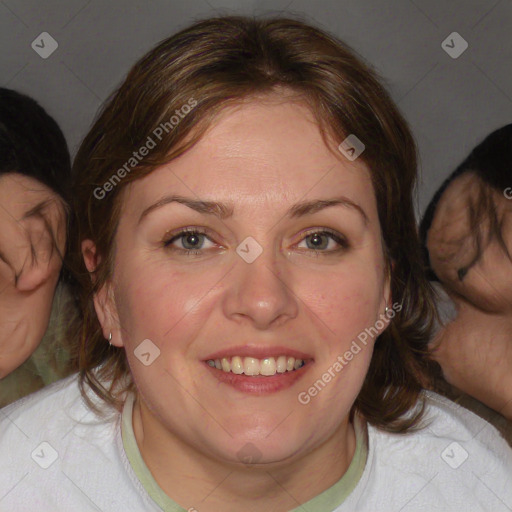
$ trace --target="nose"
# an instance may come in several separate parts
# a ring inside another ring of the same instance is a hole
[[[229,318],[240,322],[244,321],[252,323],[255,328],[261,330],[283,324],[288,320],[296,317],[298,313],[298,299],[293,292],[289,274],[284,271],[285,262],[279,253],[277,254],[269,249],[264,251],[254,262],[248,263],[240,257],[229,277],[229,284],[223,305],[225,315]]]

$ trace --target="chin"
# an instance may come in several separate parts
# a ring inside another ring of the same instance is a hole
[[[266,465],[270,464],[277,465],[281,463],[288,462],[297,455],[299,451],[303,451],[305,447],[305,439],[293,439],[286,435],[267,436],[260,439],[242,438],[242,437],[231,439],[227,446],[221,448],[220,457],[226,459],[231,463],[241,464],[246,464],[251,466]]]

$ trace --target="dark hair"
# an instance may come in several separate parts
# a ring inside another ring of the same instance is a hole
[[[512,186],[512,124],[508,124],[492,132],[478,145],[473,149],[469,155],[442,184],[435,194],[427,207],[420,224],[420,237],[423,248],[423,255],[428,277],[432,281],[440,281],[430,266],[429,254],[426,241],[428,232],[433,221],[437,205],[448,186],[458,177],[466,173],[473,173],[481,182],[481,189],[476,205],[472,202],[467,204],[470,220],[470,230],[476,241],[476,253],[470,264],[459,271],[465,272],[478,261],[486,246],[495,238],[511,260],[512,258],[503,239],[500,223],[496,215],[496,209],[492,194],[492,190],[502,193]],[[487,237],[483,236],[481,227],[485,219],[490,219],[491,228]]]
[[[69,232],[71,193],[71,161],[65,137],[55,120],[33,99],[16,91],[0,87],[0,175],[8,173],[15,173],[35,179],[59,195],[67,217],[66,230]],[[70,284],[74,282],[65,260],[61,270],[60,280]],[[55,239],[49,226],[51,236]],[[69,249],[69,241],[65,242]]]
[[[416,182],[417,166],[416,146],[407,124],[374,72],[358,58],[350,48],[338,39],[299,20],[279,18],[263,19],[228,16],[200,21],[160,43],[135,64],[124,81],[106,104],[80,147],[74,163],[76,178],[74,193],[77,228],[74,252],[80,282],[84,318],[78,355],[82,393],[86,399],[85,383],[105,401],[120,408],[120,391],[134,388],[133,379],[123,379],[130,374],[124,350],[109,350],[94,310],[93,295],[112,277],[115,235],[120,213],[123,187],[180,155],[198,141],[218,113],[224,108],[256,95],[288,90],[309,106],[315,117],[325,141],[331,136],[337,144],[350,134],[355,134],[367,147],[360,157],[369,167],[377,203],[387,269],[391,274],[392,299],[403,306],[376,343],[369,371],[355,405],[370,423],[390,431],[404,432],[419,422],[421,411],[404,418],[415,407],[429,368],[428,344],[435,314],[432,289],[425,278],[412,198]],[[175,127],[169,126],[164,137],[141,162],[127,166],[135,150],[142,146],[158,127],[169,125],[173,115],[186,105],[194,105]],[[84,265],[80,245],[83,239],[93,239],[100,259],[92,280]]]
[[[47,186],[55,192],[69,205],[70,199],[71,171],[70,156],[64,135],[57,124],[35,100],[16,91],[0,87],[0,175],[9,172],[15,172],[35,179]]]

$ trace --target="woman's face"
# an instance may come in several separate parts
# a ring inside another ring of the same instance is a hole
[[[443,194],[437,206],[433,220],[427,236],[427,245],[431,264],[434,271],[454,300],[461,296],[482,310],[499,313],[512,310],[512,263],[495,236],[489,244],[485,240],[490,231],[489,218],[484,218],[480,224],[482,253],[477,260],[477,244],[476,233],[472,232],[469,204],[476,204],[482,187],[481,182],[474,173],[467,172],[461,175],[451,182]],[[504,242],[512,255],[512,201],[506,198],[502,191],[492,190],[492,199],[496,207],[496,212]]]
[[[238,462],[247,458],[269,462],[301,457],[337,434],[345,420],[366,376],[373,349],[372,337],[357,350],[351,342],[368,327],[373,327],[390,301],[375,197],[368,170],[360,160],[350,162],[327,148],[308,108],[277,98],[251,102],[237,108],[226,108],[202,139],[190,151],[126,187],[117,235],[111,293],[103,291],[95,301],[106,337],[111,329],[113,344],[124,347],[143,406],[151,412],[151,420],[174,439],[216,459]],[[293,359],[306,361],[304,367],[280,373]],[[304,395],[320,379],[319,391]],[[196,230],[201,233],[180,235],[184,229]],[[258,369],[271,375],[249,375]]]
[[[48,325],[55,288],[59,277],[66,240],[66,214],[61,200],[58,195],[35,179],[16,173],[10,173],[0,176],[0,380],[24,362],[34,351],[41,341]]]

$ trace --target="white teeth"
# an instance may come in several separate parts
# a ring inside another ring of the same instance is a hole
[[[260,374],[260,364],[258,360],[254,358],[249,357],[245,357],[244,360],[244,374],[249,375],[255,376]]]
[[[236,356],[232,358],[231,365],[231,371],[236,374],[240,374],[244,373],[244,368],[243,363],[241,358],[237,356]]]
[[[263,375],[267,376],[271,376],[276,374],[276,362],[274,358],[273,357],[271,358],[267,358],[263,359],[260,363],[260,374]]]
[[[287,368],[287,360],[286,356],[279,356],[277,359],[277,373],[282,373],[286,372]]]
[[[211,367],[227,372],[231,372],[235,374],[244,374],[250,376],[259,376],[257,375],[269,376],[297,370],[305,364],[302,359],[295,359],[294,357],[282,355],[277,358],[271,357],[260,359],[249,357],[245,357],[235,356],[231,358],[231,361],[227,358],[208,360],[207,364]]]

